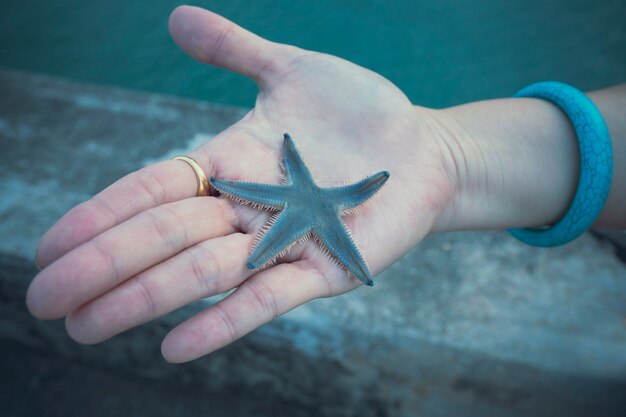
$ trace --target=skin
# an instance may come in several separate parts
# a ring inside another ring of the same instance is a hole
[[[578,171],[577,143],[568,121],[554,105],[535,99],[507,99],[475,103],[444,110],[433,110],[414,106],[398,88],[381,76],[339,58],[264,40],[218,15],[199,8],[183,6],[173,11],[168,25],[173,38],[182,49],[198,61],[237,72],[256,80],[259,90],[255,107],[239,122],[190,154],[210,177],[279,184],[282,132],[291,133],[319,186],[356,181],[383,168],[392,172],[388,183],[355,215],[344,218],[374,276],[405,254],[427,234],[439,231],[534,226],[552,223],[564,213],[575,190]],[[253,237],[269,217],[267,213],[217,197],[195,198],[196,178],[190,167],[182,161],[163,161],[124,177],[88,201],[73,208],[42,237],[35,259],[41,270],[29,287],[26,303],[33,316],[43,319],[64,318],[68,334],[79,343],[95,344],[194,301],[237,288],[230,296],[174,328],[162,342],[162,354],[168,362],[187,362],[221,348],[276,317],[312,299],[340,295],[361,285],[325,257],[313,240],[293,247],[280,264],[255,273],[244,268]],[[626,179],[625,118],[620,110],[626,106],[625,86],[590,94],[604,115],[614,140],[615,180],[598,226],[625,228]]]

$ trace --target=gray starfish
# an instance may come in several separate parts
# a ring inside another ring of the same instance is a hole
[[[297,150],[290,136],[284,133],[283,156],[285,181],[284,185],[274,185],[223,180],[210,177],[211,184],[221,193],[241,204],[250,204],[256,207],[279,212],[273,215],[257,236],[246,265],[248,269],[253,270],[273,262],[288,251],[293,244],[304,241],[312,236],[319,242],[322,249],[333,260],[368,286],[373,286],[372,276],[340,215],[349,213],[376,193],[384,184],[391,175],[386,171],[382,171],[351,185],[326,188],[317,186]]]

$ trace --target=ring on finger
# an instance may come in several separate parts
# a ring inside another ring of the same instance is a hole
[[[193,169],[197,179],[197,190],[196,197],[209,196],[209,183],[208,179],[206,175],[202,169],[196,161],[190,157],[184,155],[180,155],[172,158],[172,160],[180,160],[185,162]]]

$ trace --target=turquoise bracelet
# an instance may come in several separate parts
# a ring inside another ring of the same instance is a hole
[[[509,229],[510,233],[518,239],[530,245],[544,247],[551,247],[565,244],[575,239],[591,227],[602,210],[610,189],[613,167],[610,136],[606,125],[598,109],[586,95],[574,87],[558,82],[540,82],[526,87],[515,94],[514,97],[525,97],[545,99],[560,107],[571,121],[578,139],[581,159],[579,181],[575,196],[566,214],[556,223],[548,228],[528,229]]]

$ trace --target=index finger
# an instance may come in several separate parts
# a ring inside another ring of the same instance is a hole
[[[74,207],[46,232],[40,241],[36,255],[36,262],[39,268],[46,267],[66,253],[103,232],[145,210],[167,203],[195,196],[197,191],[197,181],[194,171],[186,162],[178,160],[170,160],[154,164],[134,172],[122,178],[87,201]],[[213,166],[206,152],[195,151],[189,154],[199,165],[208,177],[214,175]]]

